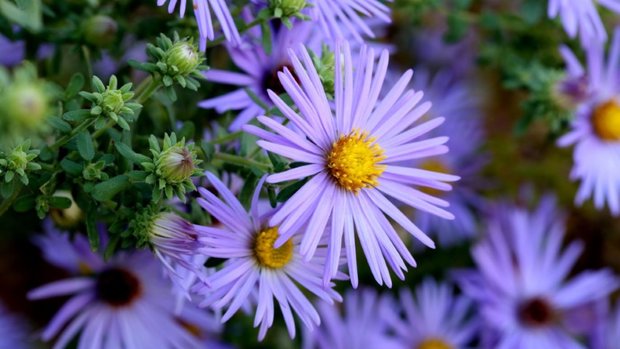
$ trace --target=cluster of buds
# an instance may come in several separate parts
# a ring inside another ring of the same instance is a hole
[[[132,91],[132,84],[128,83],[118,88],[118,83],[117,79],[114,75],[110,78],[107,88],[98,77],[93,76],[92,82],[95,92],[79,92],[82,97],[91,102],[90,115],[99,118],[95,124],[95,128],[99,129],[103,127],[111,120],[120,126],[123,130],[130,130],[129,124],[135,120],[135,114],[141,107],[140,103],[130,102],[134,95]]]
[[[17,177],[21,183],[25,185],[29,184],[28,172],[40,170],[41,166],[37,163],[33,161],[39,154],[39,150],[34,149],[30,150],[30,141],[26,141],[14,148],[7,154],[0,153],[0,177],[2,177],[4,183],[12,183]]]
[[[303,14],[301,11],[310,6],[306,0],[269,0],[268,2],[267,13],[269,16],[280,19],[284,25],[290,28],[292,26],[291,19],[296,18],[308,21],[309,17]]]
[[[185,139],[177,140],[175,133],[165,135],[162,148],[154,135],[149,138],[150,150],[153,156],[150,161],[141,163],[143,167],[149,174],[144,181],[153,185],[153,200],[159,200],[163,193],[168,200],[175,196],[184,201],[186,192],[196,190],[195,186],[192,181],[192,177],[200,175],[201,171],[197,166],[201,161],[197,157],[193,144],[185,144]]]
[[[197,79],[202,78],[201,71],[208,69],[207,65],[203,65],[205,58],[191,39],[181,39],[175,32],[173,40],[162,34],[156,41],[156,45],[147,44],[147,53],[151,62],[142,64],[133,62],[133,65],[140,69],[147,71],[157,78],[160,78],[165,87],[170,88],[174,83],[178,83],[180,86],[196,91],[200,85]]]

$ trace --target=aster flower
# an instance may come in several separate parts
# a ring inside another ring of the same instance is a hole
[[[430,108],[429,102],[418,105],[423,96],[423,92],[405,91],[413,72],[407,71],[384,97],[379,99],[388,64],[389,54],[384,49],[375,69],[375,51],[363,45],[356,63],[353,64],[348,43],[336,48],[336,64],[335,83],[335,114],[333,112],[308,53],[303,47],[296,53],[290,52],[295,75],[287,69],[279,75],[282,85],[299,109],[298,114],[273,92],[269,92],[271,99],[289,121],[292,126],[284,126],[266,117],[257,118],[261,123],[272,129],[273,133],[251,125],[245,127],[246,131],[263,139],[257,142],[264,149],[306,164],[266,178],[269,183],[309,179],[271,218],[270,225],[280,227],[280,236],[276,242],[277,248],[300,231],[302,235],[300,252],[307,259],[312,258],[323,236],[328,240],[329,247],[324,278],[326,282],[337,272],[344,238],[349,271],[354,288],[358,285],[355,238],[358,238],[376,281],[391,286],[388,264],[402,280],[406,264],[415,265],[413,258],[387,217],[392,219],[427,246],[434,247],[434,243],[390,201],[390,197],[408,206],[452,220],[453,215],[443,209],[449,203],[412,187],[416,185],[442,190],[452,188],[444,181],[455,181],[459,177],[410,167],[405,162],[446,153],[446,136],[420,141],[416,139],[442,124],[444,118],[435,118],[413,126]],[[331,232],[325,235],[327,226]]]
[[[609,270],[585,271],[568,280],[568,275],[584,247],[578,242],[572,242],[563,251],[564,221],[556,210],[553,198],[545,197],[534,212],[528,212],[522,208],[506,206],[501,208],[495,217],[490,221],[488,234],[485,239],[472,249],[472,255],[478,270],[457,275],[464,293],[478,302],[481,316],[489,329],[485,333],[495,334],[499,340],[494,347],[506,349],[539,348],[585,348],[566,329],[566,317],[568,313],[579,307],[605,298],[618,287],[618,281]]]
[[[227,41],[237,44],[241,43],[241,39],[233,18],[231,14],[226,0],[192,0],[194,13],[198,26],[200,38],[200,47],[203,52],[206,48],[207,40],[213,40],[215,36],[213,21],[211,15],[211,10],[218,20],[224,35]],[[167,8],[169,13],[174,12],[177,6],[178,0],[157,0],[157,5],[162,6],[168,4]],[[180,17],[184,17],[188,0],[180,0],[179,11]]]
[[[575,38],[579,34],[582,44],[589,44],[592,40],[603,43],[608,38],[603,24],[597,9],[597,3],[617,13],[620,13],[620,1],[616,0],[600,0],[596,1],[590,0],[549,0],[548,11],[549,18],[555,18],[559,16],[565,31],[571,38]]]
[[[23,61],[25,54],[25,42],[21,41],[12,41],[5,37],[0,34],[0,52],[2,52],[2,55],[0,55],[0,65],[10,67],[17,65]]]
[[[77,261],[75,257],[83,254],[82,247],[87,243],[82,235],[76,235],[76,245],[67,245],[68,241],[58,239],[50,235],[42,241],[44,248],[71,251],[72,246],[76,251],[67,254],[68,261],[58,261],[60,256],[44,249],[44,255],[51,256],[54,263],[64,265],[71,261],[79,263],[71,269],[86,272],[65,280],[57,281],[40,287],[30,292],[27,296],[32,300],[36,300],[60,296],[72,296],[42,332],[42,338],[47,341],[58,336],[54,348],[63,348],[81,331],[77,345],[77,349],[88,348],[201,348],[201,340],[187,328],[191,327],[201,330],[216,330],[217,324],[211,316],[194,308],[185,307],[179,316],[174,314],[175,301],[171,296],[170,287],[161,276],[160,266],[149,252],[138,252],[131,254],[119,254],[106,262],[99,256],[93,253],[86,259]]]
[[[284,67],[292,67],[288,55],[288,49],[296,46],[301,43],[306,43],[311,39],[310,35],[313,31],[312,24],[304,22],[297,22],[291,29],[283,26],[276,31],[272,39],[273,44],[271,53],[266,53],[260,41],[262,35],[259,29],[251,31],[248,35],[248,45],[240,46],[227,45],[227,49],[232,60],[242,72],[237,72],[214,69],[210,69],[204,73],[206,79],[213,82],[239,86],[239,89],[221,96],[207,99],[199,103],[200,107],[208,109],[213,108],[220,114],[230,110],[241,110],[229,127],[230,131],[237,131],[245,124],[256,117],[266,112],[265,108],[271,108],[273,104],[267,94],[267,90],[271,90],[278,94],[283,93],[284,90],[278,79],[278,72],[282,71]],[[260,103],[245,90],[247,89],[259,99]],[[320,44],[312,46],[320,49]]]
[[[484,205],[483,199],[477,194],[475,188],[479,186],[475,179],[485,162],[485,157],[479,153],[483,138],[479,97],[472,92],[472,88],[461,80],[456,80],[450,72],[442,71],[434,75],[423,69],[418,69],[413,80],[413,88],[426,92],[425,97],[432,103],[433,107],[428,113],[428,117],[445,117],[446,121],[439,127],[428,134],[429,138],[444,135],[449,137],[448,147],[452,150],[443,156],[432,157],[420,160],[414,160],[410,163],[415,167],[443,173],[454,173],[459,175],[462,179],[454,190],[445,193],[435,190],[427,190],[426,192],[444,199],[450,203],[450,209],[456,218],[452,221],[446,220],[425,212],[419,211],[414,214],[415,221],[422,230],[436,235],[440,243],[446,246],[474,236],[477,230],[476,215],[474,208],[481,209]]]
[[[473,304],[471,300],[463,296],[454,296],[452,285],[444,283],[440,284],[429,278],[424,280],[417,288],[414,295],[406,288],[401,291],[399,303],[404,311],[405,319],[401,318],[398,307],[387,308],[394,310],[385,316],[386,321],[399,340],[406,344],[405,348],[428,349],[449,349],[466,348],[473,338],[479,325],[476,320],[469,317]]]
[[[608,318],[600,322],[599,326],[601,331],[601,341],[593,345],[593,349],[612,349],[616,347],[620,341],[620,304],[616,304],[616,306],[611,311],[607,310],[609,311]]]
[[[319,314],[301,290],[302,287],[311,293],[330,303],[341,300],[339,294],[331,288],[333,283],[324,288],[321,278],[322,266],[325,262],[325,248],[320,248],[315,257],[307,262],[303,261],[299,253],[299,239],[288,239],[280,248],[274,248],[274,242],[279,236],[279,227],[268,225],[268,219],[272,212],[262,215],[259,211],[259,197],[263,180],[259,183],[253,197],[249,214],[225,185],[211,173],[207,173],[208,180],[217,190],[224,200],[217,198],[214,194],[203,188],[198,189],[202,197],[198,199],[199,204],[211,215],[221,223],[222,227],[197,226],[197,230],[206,235],[205,241],[208,246],[205,250],[205,254],[217,258],[227,259],[223,267],[208,278],[209,285],[197,284],[196,291],[206,296],[202,305],[222,309],[227,308],[222,318],[223,322],[228,320],[250,299],[257,304],[254,326],[260,326],[258,339],[263,339],[267,330],[273,325],[275,308],[274,297],[282,313],[290,336],[294,337],[296,332],[293,312],[297,315],[307,327],[311,328],[320,323]]]
[[[319,312],[323,321],[321,326],[312,332],[307,331],[303,339],[302,349],[363,349],[370,348],[393,349],[405,349],[410,348],[390,335],[388,331],[388,326],[381,315],[388,304],[386,298],[369,289],[347,292],[342,307],[339,307],[322,302],[318,306]]]
[[[31,348],[32,345],[28,343],[28,329],[23,319],[9,312],[4,305],[0,304],[0,348],[22,349]]]
[[[585,86],[581,87],[575,113],[575,118],[571,126],[571,130],[558,141],[559,146],[564,147],[575,145],[573,157],[574,165],[570,175],[572,179],[581,181],[575,201],[579,205],[593,196],[595,206],[600,209],[607,205],[614,215],[620,214],[620,179],[618,175],[620,167],[620,100],[618,96],[620,92],[620,29],[616,29],[608,58],[604,59],[604,43],[595,43],[587,49],[587,70],[580,64],[578,59],[565,47],[562,51],[566,60],[569,77],[580,80]]]
[[[391,22],[389,7],[380,0],[343,0],[339,1],[323,0],[309,0],[308,2],[313,5],[309,12],[312,19],[318,22],[325,35],[336,42],[340,39],[350,39],[359,43],[364,42],[364,36],[374,38],[375,36],[368,22],[364,21],[364,17],[377,18],[387,23]]]

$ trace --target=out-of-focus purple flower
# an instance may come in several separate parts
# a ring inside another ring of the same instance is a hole
[[[388,66],[389,54],[384,50],[376,64],[374,50],[363,45],[354,64],[348,42],[336,47],[335,68],[335,109],[328,99],[309,55],[304,47],[290,54],[295,76],[289,68],[279,75],[283,87],[300,111],[295,113],[276,93],[269,92],[271,99],[291,124],[288,128],[267,117],[258,117],[259,122],[274,131],[270,132],[249,124],[243,129],[261,138],[258,144],[264,149],[305,164],[268,177],[267,182],[276,183],[294,180],[309,179],[271,218],[270,225],[280,226],[281,234],[275,245],[280,246],[297,233],[303,233],[300,252],[307,259],[311,259],[324,235],[328,241],[329,247],[324,277],[325,283],[337,272],[344,238],[351,281],[355,288],[358,283],[355,239],[359,240],[374,277],[379,284],[392,285],[389,267],[401,279],[405,278],[406,264],[415,265],[415,261],[387,217],[391,218],[408,232],[429,247],[434,247],[433,241],[396,207],[388,198],[392,198],[416,209],[427,211],[447,219],[453,219],[453,215],[444,209],[449,203],[412,187],[417,185],[443,190],[450,190],[451,186],[445,182],[459,180],[456,176],[413,168],[402,164],[415,159],[421,159],[447,153],[446,137],[417,140],[444,122],[443,117],[416,124],[429,110],[432,105],[428,102],[418,105],[424,93],[406,89],[413,73],[408,70],[384,97],[380,98]]]
[[[446,155],[417,160],[413,160],[411,164],[422,169],[445,173],[454,173],[461,177],[459,184],[454,190],[444,193],[434,190],[430,191],[433,195],[441,197],[450,203],[450,210],[456,218],[451,221],[421,211],[415,212],[415,221],[423,231],[436,235],[440,243],[445,246],[473,237],[477,230],[475,209],[480,210],[484,205],[483,199],[476,193],[476,184],[475,179],[487,159],[479,152],[483,139],[483,129],[480,106],[480,96],[475,95],[472,88],[461,80],[456,80],[451,72],[443,71],[432,76],[428,70],[418,69],[413,79],[413,88],[425,92],[425,99],[431,102],[433,107],[428,113],[428,118],[444,117],[445,121],[442,125],[430,132],[427,137],[448,136],[450,151]]]
[[[583,45],[587,45],[594,41],[601,43],[607,40],[607,34],[597,9],[597,3],[617,13],[620,13],[620,0],[549,0],[548,9],[548,17],[555,18],[559,16],[565,31],[571,38],[575,38],[578,34]]]
[[[600,334],[599,332],[600,337],[598,341],[593,344],[593,349],[614,349],[619,345],[620,341],[620,303],[617,303],[613,310],[609,311],[609,305],[605,304],[606,309],[608,317],[600,322],[599,326]]]
[[[331,305],[321,302],[318,306],[322,321],[321,326],[312,332],[308,331],[304,333],[302,349],[363,349],[370,348],[393,349],[406,349],[410,348],[390,335],[388,327],[382,316],[389,305],[386,298],[377,294],[374,290],[368,289],[347,292],[342,306]]]
[[[392,310],[384,314],[386,321],[399,341],[405,344],[405,348],[434,349],[466,348],[472,340],[479,326],[477,319],[471,317],[473,302],[469,298],[462,296],[455,296],[452,285],[444,283],[440,284],[429,278],[424,280],[417,288],[414,296],[407,288],[401,291],[399,302],[400,307],[387,307]],[[404,311],[404,318],[401,317],[401,307]]]
[[[226,0],[192,0],[193,9],[199,30],[200,40],[200,49],[204,51],[206,49],[207,41],[215,39],[215,32],[211,12],[215,15],[219,22],[222,31],[227,41],[238,45],[241,41],[239,33],[231,14]],[[179,13],[182,18],[185,14],[188,0],[157,0],[157,5],[162,6],[168,3],[168,13],[174,12],[178,2],[180,2],[179,9]]]
[[[5,37],[0,34],[0,64],[7,67],[11,67],[20,64],[23,60],[25,56],[25,42],[21,41],[12,41]]]
[[[375,36],[368,22],[364,21],[364,17],[377,18],[387,23],[391,22],[389,6],[379,0],[341,0],[337,1],[327,0],[309,0],[308,2],[314,6],[309,9],[310,15],[314,21],[318,21],[319,24],[326,36],[335,42],[342,39],[347,39],[360,43],[364,42],[364,37],[374,38]]]
[[[221,227],[197,226],[197,230],[208,236],[205,240],[208,246],[204,251],[208,256],[227,259],[223,267],[208,278],[208,285],[197,284],[197,292],[206,295],[202,305],[220,309],[227,308],[221,321],[226,321],[251,299],[257,304],[254,322],[255,327],[260,326],[259,337],[262,340],[273,323],[275,310],[274,297],[282,313],[290,336],[295,337],[294,312],[309,329],[320,323],[320,318],[314,307],[300,289],[302,287],[327,302],[341,301],[340,295],[332,289],[334,283],[324,286],[321,277],[326,252],[324,247],[320,248],[315,258],[309,261],[303,261],[299,253],[299,239],[290,239],[277,249],[273,244],[279,235],[279,227],[268,225],[267,221],[272,212],[264,214],[259,212],[259,197],[263,182],[259,183],[252,199],[251,208],[249,214],[225,185],[211,173],[207,173],[208,179],[221,195],[221,200],[208,190],[200,188],[199,204],[221,223]]]
[[[595,206],[599,209],[607,206],[614,215],[620,215],[620,178],[617,174],[620,170],[620,100],[618,96],[620,92],[620,29],[616,29],[608,58],[605,60],[605,43],[594,43],[587,48],[587,70],[580,64],[578,59],[566,48],[562,48],[562,52],[565,58],[569,77],[576,79],[584,79],[588,87],[583,87],[585,97],[582,101],[577,100],[576,115],[569,132],[557,141],[559,146],[564,147],[575,145],[573,157],[574,163],[571,173],[571,179],[582,181],[575,199],[578,206],[593,196]]]
[[[53,348],[63,348],[80,332],[77,348],[202,348],[201,338],[189,329],[204,331],[214,331],[218,329],[218,323],[212,316],[195,308],[185,307],[179,316],[174,314],[175,302],[170,290],[170,285],[162,278],[160,266],[149,252],[122,253],[115,256],[106,262],[102,257],[93,253],[80,260],[86,240],[82,235],[76,235],[74,244],[67,240],[55,238],[61,235],[56,231],[50,231],[41,244],[44,250],[44,255],[54,264],[64,266],[70,262],[77,263],[68,270],[84,272],[68,279],[54,282],[40,287],[30,292],[27,296],[33,300],[62,296],[71,296],[41,334],[45,341],[58,337]],[[68,261],[60,261],[61,256],[50,251],[52,249],[67,252]],[[86,264],[89,268],[81,269]]]
[[[0,348],[15,349],[22,349],[33,348],[28,337],[28,328],[24,320],[16,315],[9,312],[2,303],[0,306]]]
[[[247,44],[240,46],[227,45],[227,49],[232,60],[242,72],[235,72],[216,69],[211,69],[203,73],[206,79],[213,82],[239,86],[239,89],[221,96],[208,99],[199,103],[200,107],[209,109],[214,108],[219,114],[231,110],[237,110],[241,111],[230,125],[229,130],[236,131],[256,117],[266,112],[266,108],[274,106],[266,91],[271,90],[278,94],[283,93],[284,89],[278,78],[278,73],[286,67],[291,68],[291,63],[288,54],[288,50],[312,39],[313,26],[309,23],[303,22],[297,22],[293,28],[280,27],[274,35],[272,40],[273,44],[271,53],[266,53],[260,40],[261,36],[260,30],[254,30],[247,35]],[[248,93],[246,89],[250,90],[262,103],[258,103]]]
[[[585,348],[566,328],[567,314],[579,307],[605,298],[618,287],[618,280],[610,270],[585,271],[568,280],[568,275],[582,251],[582,244],[573,241],[563,251],[562,242],[564,235],[564,217],[556,211],[554,198],[545,196],[535,211],[529,212],[521,208],[508,205],[501,207],[489,223],[488,235],[471,251],[478,270],[456,274],[464,293],[477,301],[479,312],[487,328],[482,332],[496,337],[497,342],[491,347],[510,349],[537,348]]]

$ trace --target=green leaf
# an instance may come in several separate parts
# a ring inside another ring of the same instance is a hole
[[[35,206],[35,196],[32,194],[28,194],[17,199],[13,205],[13,209],[17,212],[26,212],[33,209]]]
[[[74,97],[80,92],[84,85],[85,81],[84,77],[81,73],[77,73],[72,76],[72,77],[65,91],[65,99],[69,99]]]
[[[240,192],[239,197],[241,203],[244,207],[249,208],[251,203],[252,196],[256,188],[256,184],[259,178],[255,175],[249,175],[246,179],[244,184]]]
[[[74,176],[80,176],[82,172],[83,168],[82,164],[73,161],[66,158],[60,162],[61,169],[62,168],[68,174]]]
[[[86,212],[86,217],[85,222],[87,234],[90,246],[92,250],[96,252],[99,248],[100,243],[99,234],[96,225],[96,220],[95,211],[91,210]]]
[[[77,148],[79,153],[82,158],[89,161],[93,159],[95,155],[95,150],[91,134],[85,131],[83,131],[76,136],[76,142]]]
[[[150,158],[144,155],[135,152],[127,145],[123,143],[115,143],[115,146],[118,152],[125,158],[133,162],[133,163],[140,164],[144,162],[150,162],[151,160]]]
[[[270,55],[272,50],[272,39],[273,35],[271,30],[271,26],[269,21],[265,21],[261,23],[262,41],[262,46],[264,50],[267,55]]]
[[[124,175],[119,175],[96,185],[95,186],[92,191],[91,194],[95,200],[100,201],[107,201],[112,199],[116,195],[120,192],[128,188],[131,183],[128,176]]]
[[[48,121],[51,126],[55,128],[64,133],[67,133],[71,131],[71,125],[65,121],[60,118],[61,117],[52,117],[48,118]]]
[[[66,121],[77,122],[82,121],[86,119],[91,116],[90,109],[78,109],[80,110],[75,110],[67,112],[63,115],[63,119],[68,120]]]
[[[52,207],[60,209],[66,209],[70,207],[72,203],[70,199],[65,197],[58,196],[54,196],[49,199],[49,203],[50,207]]]
[[[306,182],[306,180],[300,180],[282,189],[278,194],[276,198],[277,202],[284,202],[286,201],[296,193]]]

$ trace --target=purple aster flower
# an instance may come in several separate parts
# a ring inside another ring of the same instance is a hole
[[[74,245],[67,240],[51,237],[60,233],[51,231],[40,243],[44,248],[44,256],[53,256],[50,261],[58,266],[68,264],[58,260],[59,256],[46,249],[55,249],[68,252],[68,260],[77,263],[71,270],[80,270],[85,272],[68,279],[54,282],[40,287],[30,292],[27,297],[36,300],[60,296],[71,296],[42,333],[42,338],[47,341],[57,337],[54,348],[63,348],[80,332],[77,348],[201,348],[201,340],[192,330],[217,330],[217,323],[214,318],[195,308],[185,307],[180,315],[174,315],[175,300],[171,296],[170,287],[161,276],[160,266],[149,252],[139,252],[131,254],[119,254],[106,262],[100,256],[93,253],[84,260],[78,261],[74,257],[81,255],[86,239],[81,235],[76,236]],[[90,268],[81,269],[82,264]],[[74,253],[69,252],[73,246]]]
[[[607,40],[607,35],[596,5],[599,4],[617,13],[620,13],[620,0],[549,0],[548,15],[551,19],[559,16],[565,30],[569,37],[574,38],[579,34],[582,44],[587,45],[593,40],[601,43]]]
[[[321,302],[318,306],[322,321],[321,326],[313,331],[306,331],[304,335],[302,349],[363,349],[370,348],[393,349],[405,349],[409,348],[389,334],[387,325],[382,316],[388,305],[387,298],[380,296],[373,290],[369,289],[349,291],[345,294],[345,300],[341,307]]]
[[[605,304],[606,311],[608,316],[606,321],[601,321],[599,325],[601,338],[599,342],[593,345],[593,349],[613,349],[617,347],[620,342],[620,304],[619,302],[613,310],[609,311],[609,305]]]
[[[33,344],[29,344],[28,333],[28,329],[24,320],[16,315],[9,312],[2,303],[0,305],[0,348],[21,349],[31,348]]]
[[[206,48],[207,40],[213,40],[215,37],[213,22],[211,15],[211,10],[218,20],[224,35],[227,41],[238,45],[241,41],[239,33],[229,9],[226,0],[192,0],[194,13],[198,26],[200,38],[200,47],[203,52]],[[173,13],[179,0],[157,0],[157,5],[162,6],[168,3],[168,12]],[[188,0],[180,0],[179,13],[182,18],[185,14],[186,6]]]
[[[199,103],[200,107],[209,109],[214,108],[219,114],[231,110],[241,110],[229,127],[230,131],[238,131],[244,125],[256,117],[266,112],[265,108],[271,108],[273,104],[267,94],[267,90],[271,90],[278,94],[283,93],[284,89],[278,79],[278,73],[286,67],[291,67],[288,50],[310,40],[313,29],[312,24],[304,22],[298,22],[290,29],[283,26],[278,29],[272,40],[273,44],[271,54],[266,53],[260,39],[262,35],[258,29],[249,33],[248,39],[249,45],[237,46],[226,45],[232,60],[242,72],[237,72],[215,69],[211,69],[203,73],[206,79],[213,82],[239,86],[239,89],[221,96],[208,99]],[[263,102],[258,104],[245,89],[249,90]],[[312,46],[320,49],[320,44]]]
[[[488,235],[471,251],[478,270],[456,274],[464,292],[478,302],[480,314],[489,330],[483,333],[496,335],[498,343],[491,347],[507,349],[538,348],[585,348],[566,328],[567,314],[582,306],[605,298],[618,287],[618,282],[610,270],[585,271],[568,280],[568,275],[584,247],[578,242],[572,242],[563,251],[562,242],[564,235],[564,217],[556,211],[554,198],[544,197],[535,212],[529,212],[524,209],[507,205],[499,210],[489,223]]]
[[[398,307],[388,308],[394,310],[385,316],[386,321],[399,340],[406,344],[405,348],[428,349],[449,349],[466,348],[472,340],[478,329],[478,322],[469,316],[473,305],[473,301],[463,296],[455,296],[452,285],[443,283],[439,284],[430,278],[424,280],[417,288],[414,295],[407,289],[403,289],[400,294],[400,304],[404,311],[404,318],[402,318]]]
[[[375,36],[368,22],[364,21],[364,17],[377,18],[387,23],[391,22],[389,7],[379,0],[342,0],[338,1],[326,0],[311,0],[307,1],[314,6],[309,9],[310,16],[314,21],[318,21],[321,28],[327,37],[331,38],[335,43],[340,39],[349,39],[360,43],[364,42],[364,36],[374,38]]]
[[[576,99],[577,105],[575,112],[575,118],[571,126],[571,130],[558,141],[559,146],[563,147],[575,145],[573,158],[574,164],[571,174],[572,179],[581,181],[575,201],[579,205],[593,196],[595,206],[601,210],[606,204],[614,215],[620,214],[620,178],[618,174],[620,170],[620,100],[618,96],[620,92],[620,29],[616,29],[610,51],[608,60],[604,56],[604,43],[595,43],[587,49],[587,72],[581,65],[576,57],[567,49],[563,48],[563,53],[567,62],[569,78],[582,79],[585,86],[581,88],[580,99]]]
[[[451,151],[443,156],[432,157],[420,160],[414,160],[410,163],[415,167],[442,173],[455,173],[461,177],[459,184],[454,190],[445,193],[435,190],[427,190],[426,192],[443,198],[450,203],[450,209],[456,218],[452,221],[443,219],[423,211],[419,211],[414,214],[416,223],[422,230],[436,235],[440,243],[445,246],[474,236],[477,230],[476,215],[474,208],[479,209],[484,206],[483,200],[476,192],[477,183],[475,179],[485,162],[485,157],[479,153],[483,138],[483,128],[481,116],[479,96],[475,95],[472,88],[461,80],[456,80],[451,72],[443,71],[432,76],[427,70],[418,69],[413,80],[413,88],[426,92],[425,97],[432,103],[433,107],[428,113],[428,117],[445,117],[445,122],[428,134],[429,138],[444,135],[449,137],[448,145]]]
[[[198,199],[199,204],[222,224],[222,227],[209,227],[197,226],[197,229],[207,235],[208,247],[204,250],[207,255],[217,258],[226,258],[227,260],[222,268],[209,277],[209,285],[197,285],[197,291],[206,295],[202,305],[219,309],[227,308],[222,318],[223,322],[231,318],[251,297],[257,304],[254,326],[260,326],[259,339],[263,339],[267,331],[273,324],[275,311],[274,298],[279,306],[291,337],[295,336],[294,312],[307,327],[311,328],[320,323],[320,318],[314,307],[300,289],[302,287],[311,293],[330,303],[334,300],[341,301],[339,294],[332,289],[333,283],[325,287],[321,279],[323,266],[325,262],[326,248],[320,248],[315,257],[308,262],[303,261],[299,253],[299,239],[286,240],[278,249],[273,246],[279,235],[279,227],[267,224],[271,212],[261,216],[258,207],[260,193],[264,179],[258,185],[252,200],[249,214],[225,185],[211,173],[207,173],[208,179],[217,190],[224,200],[221,200],[204,188],[198,189],[202,197]]]
[[[405,262],[415,266],[414,259],[387,217],[391,218],[405,230],[429,247],[434,247],[433,241],[413,223],[391,202],[390,198],[417,209],[426,211],[448,219],[453,219],[453,215],[443,209],[449,203],[413,187],[413,185],[443,190],[452,189],[445,181],[455,181],[459,177],[410,167],[405,162],[445,154],[447,137],[440,137],[424,140],[417,139],[442,124],[443,118],[431,119],[414,126],[430,109],[429,101],[418,105],[424,93],[405,89],[413,74],[408,70],[384,97],[380,98],[389,58],[388,52],[384,50],[375,66],[375,51],[363,45],[355,65],[347,42],[336,48],[336,68],[335,77],[335,114],[308,53],[302,46],[297,53],[290,52],[295,75],[288,69],[278,75],[283,86],[299,110],[298,114],[271,90],[270,98],[292,125],[284,126],[267,117],[258,117],[259,121],[274,132],[269,132],[248,124],[244,130],[259,137],[258,145],[267,150],[305,164],[268,177],[267,182],[276,183],[294,180],[309,179],[271,218],[270,225],[280,227],[280,236],[276,242],[277,248],[299,231],[303,233],[300,252],[307,259],[311,259],[324,236],[329,246],[324,277],[325,283],[337,273],[343,239],[352,283],[356,287],[358,283],[355,240],[357,236],[375,279],[380,284],[392,285],[388,265],[402,280],[407,269]]]

